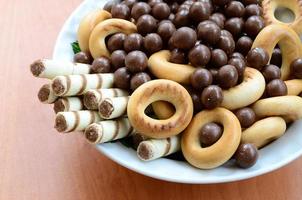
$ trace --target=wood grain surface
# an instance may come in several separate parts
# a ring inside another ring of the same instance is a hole
[[[124,168],[106,158],[85,141],[77,134],[66,136],[59,135],[53,128],[54,115],[51,106],[45,106],[38,102],[36,95],[39,88],[44,81],[33,78],[29,71],[29,63],[38,58],[47,58],[51,57],[57,35],[65,20],[81,2],[81,0],[70,0],[66,1],[58,0],[45,1],[41,0],[0,0],[1,15],[0,20],[0,57],[2,64],[0,68],[0,98],[0,200],[81,200],[104,199],[178,199],[253,200],[261,199],[270,200],[288,199],[293,200],[302,199],[302,158],[297,160],[277,171],[258,177],[243,181],[225,184],[207,185],[188,185],[165,182],[146,177]]]

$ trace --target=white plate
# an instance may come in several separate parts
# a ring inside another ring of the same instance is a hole
[[[297,158],[302,154],[302,121],[297,121],[289,128],[284,136],[263,149],[260,150],[260,154],[258,162],[252,168],[246,169],[240,169],[232,165],[232,163],[228,163],[218,168],[211,170],[202,170],[192,167],[188,163],[166,159],[165,158],[156,160],[151,162],[143,162],[138,159],[135,151],[122,145],[119,142],[115,143],[109,143],[95,146],[98,150],[111,159],[121,165],[139,173],[155,178],[168,181],[184,183],[193,183],[197,184],[216,183],[236,181],[254,177],[277,169],[287,164]],[[78,25],[82,17],[90,11],[103,6],[106,1],[98,0],[86,0],[75,10],[63,26],[56,43],[53,58],[55,59],[72,60],[73,54],[70,44],[76,40],[76,33]]]

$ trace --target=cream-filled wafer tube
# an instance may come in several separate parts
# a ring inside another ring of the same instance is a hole
[[[100,116],[105,119],[112,119],[117,118],[125,114],[126,114],[128,101],[129,100],[129,96],[125,97],[114,97],[106,98],[102,101],[100,103],[98,107]]]
[[[85,130],[85,128],[91,124],[102,120],[97,111],[90,111],[86,110],[88,111],[77,111],[65,112],[61,112],[57,113],[55,121],[55,128],[56,128],[58,132],[66,132],[64,133],[75,131],[81,131]]]
[[[95,123],[92,124],[87,127],[84,134],[85,134],[86,139],[91,143],[96,143],[94,144],[102,143],[119,139],[132,135],[135,132],[130,124],[128,118],[123,117],[115,120],[106,120]]]
[[[173,136],[165,139],[149,139],[141,142],[138,147],[137,150],[137,154],[140,159],[146,161],[154,160],[155,159],[169,155],[178,151],[181,149],[180,142],[180,137],[178,134],[177,136]]]
[[[75,63],[70,61],[55,60],[45,59],[41,59],[34,62],[30,65],[31,71],[34,76],[41,78],[45,78],[52,79],[57,76],[64,75],[85,74],[89,74],[90,72],[91,65],[79,63]]]
[[[61,112],[74,111],[80,111],[84,109],[84,106],[82,98],[78,97],[61,97],[55,101],[53,109],[54,109],[55,113]]]
[[[149,139],[149,138],[145,136],[138,133],[134,133],[132,136],[132,140],[133,146],[136,150],[137,148],[141,142],[146,140]]]
[[[37,94],[39,100],[43,103],[48,104],[54,103],[58,98],[59,97],[55,95],[52,89],[50,84],[44,84],[40,89],[38,92],[38,96]]]
[[[113,74],[111,73],[105,73],[101,74],[92,74],[76,75],[58,76],[54,78],[51,85],[55,95],[60,96],[71,96],[80,95],[84,93],[90,89],[109,88],[113,87]]]
[[[83,96],[83,101],[86,108],[90,110],[97,110],[98,108],[99,103],[106,98],[111,97],[116,97],[127,96],[130,94],[126,91],[121,89],[115,88],[111,88],[113,89],[92,89],[87,91]]]

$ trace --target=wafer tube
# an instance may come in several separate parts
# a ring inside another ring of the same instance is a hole
[[[99,103],[106,98],[111,97],[116,97],[127,96],[130,94],[126,91],[121,89],[115,88],[111,89],[93,89],[89,90],[84,94],[83,99],[85,107],[90,110],[97,110],[98,108]]]
[[[137,149],[140,143],[148,139],[149,139],[149,138],[145,136],[138,133],[136,133],[132,135],[132,140],[133,146],[136,150]]]
[[[77,97],[64,97],[60,98],[55,101],[53,109],[54,109],[55,113],[61,112],[74,111],[79,111],[84,109],[84,105],[82,99],[83,98]]]
[[[94,74],[76,75],[58,76],[52,80],[52,88],[56,96],[71,96],[80,95],[84,93],[90,89],[109,88],[113,87],[113,74],[111,73],[106,73],[102,74]]]
[[[92,124],[87,127],[85,131],[85,136],[87,140],[91,143],[97,144],[115,140],[123,138],[131,135],[135,132],[130,124],[130,123],[128,119],[123,117],[115,120],[106,120],[95,123]]]
[[[55,128],[56,128],[58,132],[66,132],[64,133],[75,131],[81,131],[85,130],[86,127],[91,124],[102,120],[97,112],[93,111],[72,111],[70,112],[60,112],[56,115],[55,124]]]
[[[140,143],[137,149],[137,154],[140,159],[146,161],[154,160],[155,159],[169,155],[176,152],[180,150],[181,146],[180,145],[180,136],[174,136],[164,139],[152,139],[146,140]]]
[[[106,98],[101,102],[100,103],[98,107],[100,116],[105,119],[112,119],[117,118],[125,114],[126,114],[128,101],[129,100],[129,96],[125,97],[116,97]]]
[[[46,104],[50,104],[54,102],[58,99],[58,96],[55,95],[52,89],[50,84],[44,84],[40,89],[38,93],[38,98],[40,101],[41,102]]]
[[[52,79],[57,76],[62,75],[84,74],[89,74],[90,72],[91,65],[79,63],[76,63],[69,61],[52,60],[48,59],[41,59],[34,62],[30,65],[31,71],[34,76],[41,78],[45,78]]]

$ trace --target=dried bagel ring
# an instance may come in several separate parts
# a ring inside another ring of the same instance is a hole
[[[108,50],[106,46],[105,39],[108,36],[115,33],[120,32],[127,34],[133,33],[137,31],[136,25],[133,23],[126,20],[120,19],[107,19],[107,20],[100,22],[93,30],[90,36],[89,43],[89,47],[91,54],[93,58],[97,58],[103,56],[109,57],[110,56],[110,52]]]
[[[254,41],[252,48],[260,47],[266,50],[271,58],[274,49],[277,43],[278,43],[282,53],[281,79],[286,80],[290,77],[290,66],[293,60],[297,59],[297,58],[301,57],[302,53],[302,47],[300,39],[296,32],[287,26],[283,25],[270,25],[266,27],[259,33]]]
[[[150,81],[142,85],[137,89],[133,93],[130,97],[128,104],[127,111],[128,117],[131,123],[135,130],[143,135],[153,138],[166,138],[178,134],[184,130],[190,122],[192,118],[193,114],[193,103],[191,98],[189,94],[185,88],[179,84],[173,81],[169,80],[158,79],[156,80]],[[161,120],[154,119],[147,116],[144,112],[148,105],[157,101],[166,101],[172,104],[175,108],[175,112],[170,118]]]
[[[230,111],[224,108],[217,108],[213,110],[205,110],[195,115],[191,122],[187,128],[182,135],[181,146],[184,155],[187,161],[194,166],[201,169],[211,169],[219,166],[223,164],[229,160],[235,152],[239,145],[241,137],[241,127],[239,121],[235,115]],[[212,122],[221,123],[224,128],[223,133],[221,137],[217,142],[210,146],[205,148],[201,147],[199,137],[200,129],[206,124]]]
[[[174,109],[173,105],[172,105],[167,102],[163,101],[160,101],[152,103],[152,107],[155,114],[159,119],[166,119],[170,117],[175,113],[175,109]]]
[[[252,108],[255,112],[256,116],[260,117],[275,116],[279,116],[284,118],[287,122],[290,121],[298,120],[298,119],[302,118],[302,98],[297,96],[281,96],[277,97],[273,97],[259,100],[252,106]]]
[[[85,52],[89,52],[89,38],[92,31],[97,24],[103,21],[112,17],[110,13],[104,10],[95,10],[86,15],[81,21],[78,29],[77,36],[77,37],[81,50]]]
[[[183,64],[177,64],[169,62],[170,57],[171,55],[170,51],[166,50],[162,50],[153,54],[149,57],[148,64],[148,66],[150,70],[157,78],[162,79],[167,79],[183,84],[189,84],[190,82],[190,77],[192,73],[197,69],[189,65]]]
[[[255,144],[257,148],[260,148],[264,146],[270,142],[280,137],[285,133],[286,129],[286,123],[283,118],[279,117],[269,117],[263,119],[256,122],[251,126],[243,131],[242,133],[241,142],[244,143],[251,143]]]
[[[264,15],[263,15],[266,25],[273,24],[280,24],[288,26],[293,29],[299,34],[302,33],[302,16],[301,18],[302,12],[302,5],[300,0],[263,0],[262,4]],[[276,19],[275,14],[276,9],[280,7],[284,7],[289,9],[294,13],[295,17],[294,21],[290,23],[285,23]]]
[[[265,89],[265,80],[262,74],[257,70],[256,69],[247,67],[244,73],[244,75],[242,83],[238,85],[227,90],[223,90],[223,99],[222,104],[221,106],[226,108],[232,110],[240,108],[245,107],[257,101],[262,95]]]
[[[298,79],[294,79],[286,81],[285,80],[286,87],[287,85],[288,95],[299,95],[302,91],[302,80]]]

